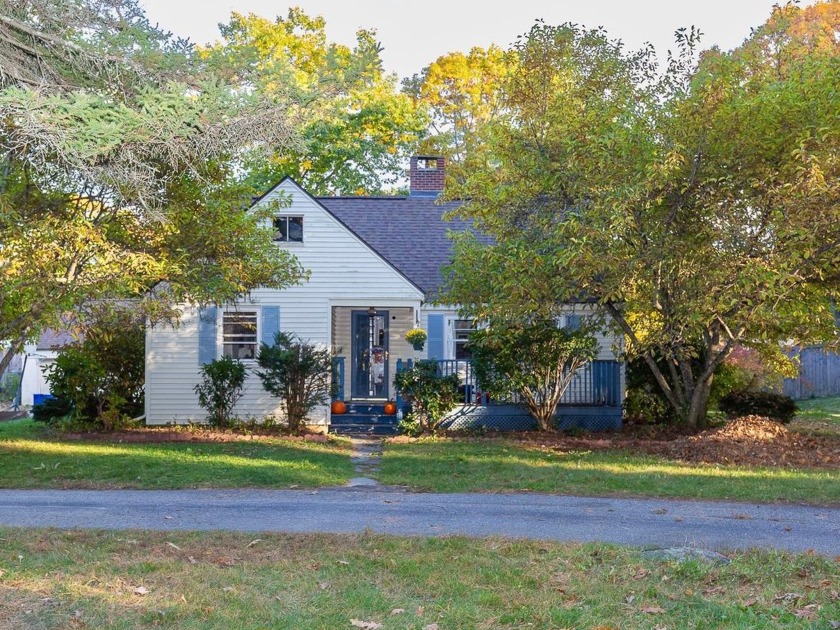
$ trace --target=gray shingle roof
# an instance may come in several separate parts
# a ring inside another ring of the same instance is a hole
[[[426,196],[410,196],[406,197],[320,197],[316,199],[391,264],[424,291],[429,298],[434,297],[443,284],[442,267],[451,262],[453,246],[447,235],[448,231],[462,231],[472,228],[472,223],[459,219],[444,222],[443,214],[460,206],[461,201],[438,205],[436,197]]]

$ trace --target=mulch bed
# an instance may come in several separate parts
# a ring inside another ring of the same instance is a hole
[[[570,437],[563,434],[543,435],[538,434],[518,435],[514,440],[556,450],[622,450],[665,457],[669,459],[694,463],[799,468],[840,469],[840,437],[808,435],[789,430],[784,425],[764,417],[746,416],[729,422],[722,426],[697,433],[690,433],[678,428],[627,427],[622,432],[607,434],[602,437]]]
[[[106,432],[60,433],[61,438],[69,440],[98,441],[125,443],[153,443],[186,442],[223,443],[231,442],[279,440],[317,442],[328,442],[329,436],[319,433],[309,433],[301,435],[292,435],[266,431],[243,432],[225,431],[196,427],[191,427],[180,430],[173,430],[168,427],[157,428],[151,427],[142,429]]]

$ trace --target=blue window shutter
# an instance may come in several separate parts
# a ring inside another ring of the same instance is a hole
[[[427,331],[428,355],[429,359],[445,359],[444,346],[444,316],[441,314],[430,314],[428,317]]]
[[[217,357],[217,309],[214,305],[199,310],[199,343],[198,360],[200,365],[204,365],[214,361]]]
[[[262,306],[262,329],[260,337],[262,343],[269,345],[273,345],[276,333],[280,331],[280,306]]]
[[[581,322],[581,315],[567,315],[566,318],[566,328],[571,331],[575,331],[579,330]]]

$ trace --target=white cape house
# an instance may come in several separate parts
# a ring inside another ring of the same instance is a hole
[[[361,415],[331,418],[327,406],[310,415],[310,423],[337,427],[352,423],[354,430],[377,424],[383,402],[399,398],[393,382],[395,373],[414,359],[438,359],[442,370],[460,373],[465,404],[452,417],[459,427],[474,421],[491,427],[495,416],[499,428],[515,428],[523,415],[507,407],[488,405],[470,378],[469,350],[464,344],[474,323],[458,317],[457,309],[433,304],[443,282],[442,267],[451,261],[452,246],[447,232],[471,227],[466,221],[443,221],[443,215],[458,203],[440,205],[436,200],[443,187],[444,159],[416,157],[411,160],[410,195],[404,196],[370,197],[313,197],[287,177],[254,203],[267,203],[282,195],[289,202],[276,214],[274,238],[278,247],[288,248],[311,274],[307,283],[281,290],[256,289],[245,299],[225,307],[196,308],[185,304],[179,326],[149,326],[146,337],[146,423],[154,425],[203,421],[207,414],[199,407],[194,389],[200,378],[200,365],[226,355],[240,359],[252,368],[235,413],[241,418],[262,419],[270,417],[283,421],[280,404],[261,387],[254,359],[260,342],[270,343],[278,330],[286,331],[331,349],[336,357],[334,374],[340,398],[362,410]],[[598,360],[580,375],[564,401],[565,424],[596,428],[620,427],[625,372],[614,353],[621,340],[601,334]],[[429,336],[422,351],[417,351],[403,337],[414,326],[425,329]],[[571,323],[589,306],[570,304],[566,318]]]

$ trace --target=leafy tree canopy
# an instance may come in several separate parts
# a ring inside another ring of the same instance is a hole
[[[403,88],[429,116],[429,133],[418,146],[421,154],[442,155],[447,158],[447,175],[455,179],[462,179],[471,167],[467,160],[478,161],[484,142],[482,135],[488,124],[500,114],[502,103],[500,88],[506,74],[515,64],[515,54],[506,53],[494,45],[486,49],[475,47],[468,53],[454,52],[440,57],[419,73],[403,82]]]
[[[261,145],[292,146],[296,132],[281,104],[244,92],[197,67],[189,46],[150,26],[135,0],[80,0],[11,2],[0,0],[0,224],[0,338],[10,343],[0,361],[0,373],[27,339],[35,336],[45,327],[58,324],[62,314],[103,298],[141,298],[151,315],[173,314],[171,307],[181,301],[225,302],[257,286],[285,287],[304,275],[295,259],[272,245],[257,216],[245,214],[253,190],[235,182],[240,153]]]
[[[251,182],[258,188],[266,189],[284,175],[291,175],[313,194],[346,194],[375,193],[396,182],[401,174],[403,161],[425,128],[425,121],[410,98],[397,92],[395,76],[383,73],[380,55],[381,50],[372,30],[358,30],[356,45],[352,48],[328,41],[323,18],[309,16],[299,8],[291,8],[286,18],[278,17],[273,21],[254,15],[233,14],[229,23],[221,26],[223,40],[200,52],[208,65],[235,83],[283,103],[291,99],[298,105],[292,110],[302,129],[302,144],[293,152],[283,145],[271,146],[275,150],[267,162],[260,154],[248,162]]]
[[[840,55],[827,36],[814,46],[810,33],[831,31],[832,25],[796,30],[807,16],[834,15],[834,3],[819,3],[811,14],[793,5],[782,7],[742,47],[727,53],[714,49],[695,56],[698,32],[678,31],[681,52],[659,70],[650,49],[630,53],[600,30],[590,31],[571,25],[552,27],[539,23],[515,47],[520,63],[503,88],[506,117],[493,125],[488,160],[451,194],[471,199],[462,209],[496,239],[495,247],[481,248],[467,236],[460,241],[449,298],[477,314],[538,311],[584,296],[597,300],[627,338],[629,352],[645,359],[679,418],[691,425],[703,425],[714,371],[738,343],[776,354],[780,340],[825,341],[836,335],[830,302],[840,287],[840,101],[835,97],[840,78]],[[765,63],[770,52],[777,63]]]

